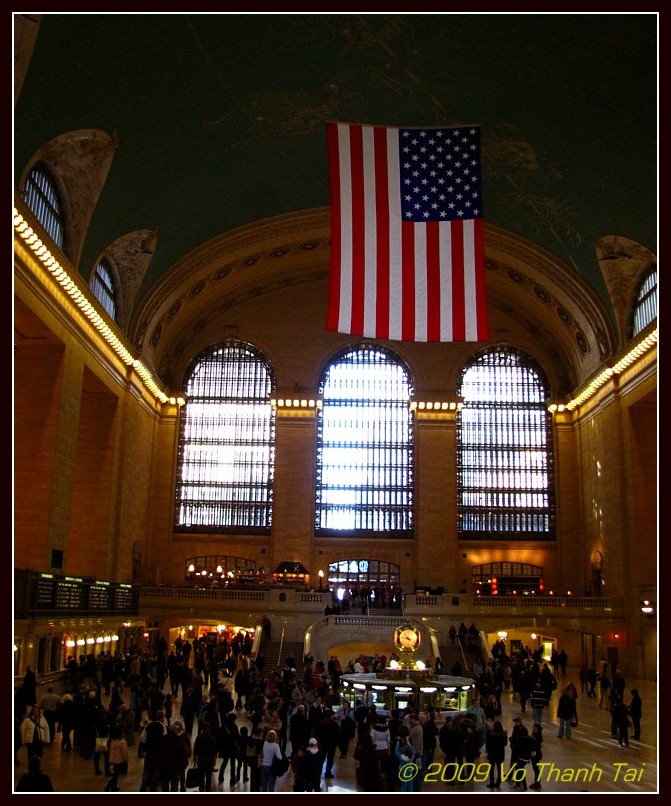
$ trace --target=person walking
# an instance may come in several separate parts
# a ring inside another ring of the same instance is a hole
[[[163,710],[158,710],[155,718],[146,725],[141,735],[138,749],[144,753],[144,764],[140,787],[140,792],[144,792],[148,789],[152,792],[157,792],[160,781],[160,760],[159,756],[162,736],[168,731],[164,721],[164,714]]]
[[[401,783],[401,792],[413,792],[412,776],[408,774],[408,770],[412,770],[415,756],[415,750],[410,741],[409,732],[406,726],[400,725],[397,741],[394,752],[398,762],[399,776]]]
[[[620,747],[624,746],[629,747],[629,728],[630,724],[629,715],[629,710],[623,699],[617,694],[613,701],[612,712],[612,725],[617,735],[618,743]]]
[[[370,727],[366,723],[357,738],[357,743],[354,750],[354,759],[359,762],[356,771],[356,777],[357,785],[361,787],[365,792],[376,792],[380,790],[380,778],[378,770],[377,759],[375,748],[370,732]],[[401,730],[399,727],[399,738],[401,735]],[[414,749],[415,754],[418,752]]]
[[[218,782],[222,783],[224,779],[227,765],[230,763],[229,777],[230,788],[234,787],[239,780],[239,774],[236,774],[236,762],[238,757],[239,749],[240,732],[236,723],[237,717],[234,711],[229,711],[221,722],[217,735],[218,753],[221,759],[219,766],[218,777]]]
[[[508,738],[506,733],[503,728],[501,721],[496,720],[491,728],[487,730],[485,745],[488,761],[490,765],[489,770],[489,782],[486,788],[499,790],[501,781],[501,771],[502,765],[505,759],[505,748],[508,743]]]
[[[195,740],[193,748],[193,754],[199,774],[199,791],[203,791],[210,792],[212,785],[212,775],[216,764],[217,752],[217,742],[212,730],[211,722],[203,721],[200,732]]]
[[[246,740],[246,754],[247,762],[249,767],[250,785],[249,792],[261,792],[261,779],[260,766],[259,762],[263,745],[263,740],[260,727],[252,728],[252,729]]]
[[[339,744],[340,758],[342,759],[347,757],[351,740],[354,739],[356,732],[356,724],[354,718],[354,712],[349,703],[346,699],[340,707],[336,715],[339,726]],[[390,738],[392,747],[395,737],[392,733],[391,724],[389,724]]]
[[[559,727],[558,738],[562,738],[571,739],[571,733],[572,723],[576,716],[576,710],[575,699],[565,686],[559,699],[556,716],[559,720]]]
[[[580,692],[587,695],[589,683],[589,666],[587,660],[583,660],[583,661],[579,669],[578,674],[580,685]]]
[[[598,706],[601,710],[606,702],[606,707],[608,707],[608,701],[610,694],[611,683],[607,672],[607,668],[604,668],[599,678],[600,692],[600,697]]]
[[[276,780],[276,776],[271,771],[271,766],[274,759],[281,759],[282,756],[277,737],[276,731],[271,729],[266,734],[265,740],[261,750],[260,764],[261,780],[261,792],[274,792]]]
[[[311,728],[305,710],[304,704],[299,704],[296,708],[295,712],[289,719],[289,737],[291,744],[293,750],[299,747],[307,747],[311,734]]]
[[[597,674],[595,664],[591,663],[588,669],[588,677],[589,689],[587,694],[588,698],[596,698],[596,694]]]
[[[50,776],[42,770],[41,763],[41,758],[38,756],[33,756],[29,759],[28,766],[28,771],[19,777],[15,790],[17,792],[55,792]]]
[[[54,743],[56,736],[56,731],[59,713],[63,700],[61,696],[56,693],[53,686],[49,685],[45,693],[40,698],[37,704],[41,708],[50,730],[50,744]]]
[[[324,761],[324,754],[320,751],[317,739],[311,738],[308,743],[308,746],[299,762],[301,771],[301,775],[305,788],[306,792],[321,792],[321,774]],[[299,748],[299,752],[304,748]]]
[[[31,706],[37,704],[36,687],[36,677],[35,673],[30,666],[26,666],[26,670],[24,674],[21,689],[27,705]]]
[[[333,765],[340,738],[340,728],[334,717],[333,709],[327,708],[323,718],[317,726],[315,737],[317,739],[319,748],[325,759],[325,767],[324,778],[329,779],[333,778]]]
[[[409,736],[410,742],[415,751],[415,763],[419,766],[419,771],[413,780],[413,792],[421,791],[421,783],[423,778],[424,772],[421,768],[424,749],[424,742],[423,729],[419,719],[418,713],[412,712],[409,721],[410,726],[409,731]]]
[[[26,746],[27,752],[28,760],[35,756],[41,758],[43,754],[43,747],[50,743],[50,734],[48,724],[38,705],[34,705],[30,710],[29,714],[23,720],[20,727],[22,744]]]
[[[59,715],[61,731],[61,750],[67,752],[72,751],[72,732],[74,728],[75,720],[75,708],[72,695],[68,693],[63,695],[63,702],[61,706]]]
[[[541,790],[540,775],[540,768],[539,764],[543,756],[542,750],[543,738],[543,729],[541,723],[535,723],[532,728],[531,736],[534,741],[531,752],[531,766],[534,772],[534,781],[528,788],[538,791]]]
[[[186,792],[186,773],[192,754],[192,745],[191,738],[186,733],[182,721],[176,718],[170,726],[169,731],[173,731],[177,737],[180,745],[178,755],[180,768],[179,775],[179,792]]]
[[[532,713],[534,723],[542,724],[542,720],[543,712],[548,702],[546,693],[538,681],[535,685],[530,698]]]
[[[513,779],[509,777],[517,766],[518,756],[517,743],[522,731],[528,732],[520,717],[515,717],[513,720],[513,724],[511,733],[508,739],[510,750],[510,761],[507,778],[510,784],[513,784]]]
[[[525,766],[530,763],[535,743],[530,735],[526,726],[522,725],[519,730],[515,738],[515,756],[516,756],[514,769],[511,769],[510,774],[515,787],[524,791],[528,789],[526,778]]]
[[[379,716],[375,723],[371,728],[371,737],[375,747],[379,771],[383,781],[386,785],[388,789],[393,789],[392,785],[393,781],[389,780],[389,775],[390,767],[389,762],[391,750],[391,742],[389,730],[384,716]]]
[[[129,751],[127,741],[122,729],[116,724],[110,732],[109,751],[109,769],[111,776],[104,790],[110,792],[116,792],[120,791],[118,784],[119,775],[128,773],[129,757]]]
[[[632,697],[629,706],[629,716],[631,720],[633,728],[633,739],[640,740],[640,736],[642,712],[642,700],[638,688],[632,688],[631,693]]]

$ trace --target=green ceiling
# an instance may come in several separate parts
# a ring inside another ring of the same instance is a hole
[[[86,277],[103,247],[124,233],[141,228],[158,228],[158,246],[139,295],[191,249],[229,230],[273,215],[329,205],[325,122],[331,120],[402,126],[478,124],[482,127],[484,220],[533,240],[570,264],[607,300],[593,244],[604,235],[626,236],[657,254],[658,108],[658,14],[465,13],[461,14],[144,14],[42,13],[39,34],[14,115],[15,183],[37,149],[51,138],[76,129],[92,128],[118,133],[119,145],[84,247],[80,269]]]

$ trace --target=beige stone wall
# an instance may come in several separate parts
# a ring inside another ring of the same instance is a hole
[[[139,555],[139,582],[183,582],[185,557],[210,554],[231,554],[249,558],[270,571],[282,560],[299,560],[315,574],[337,560],[354,557],[386,560],[400,565],[402,589],[409,592],[417,585],[445,588],[449,594],[470,586],[471,566],[495,561],[521,561],[543,566],[548,587],[581,595],[589,587],[594,559],[601,551],[606,595],[626,597],[627,617],[613,622],[599,639],[604,650],[615,646],[636,670],[651,667],[651,620],[642,620],[638,606],[641,585],[655,581],[657,564],[656,385],[656,350],[610,381],[581,407],[554,420],[557,542],[516,545],[457,540],[455,427],[453,415],[416,415],[415,539],[411,540],[314,538],[314,501],[316,431],[314,415],[278,414],[272,535],[188,535],[175,533],[173,526],[179,416],[178,406],[158,403],[81,317],[64,315],[65,302],[36,284],[42,270],[36,266],[32,275],[19,270],[14,387],[14,566],[50,571],[52,549],[64,551],[64,573],[127,581],[133,578],[133,554]],[[231,334],[256,346],[267,356],[276,374],[278,391],[316,393],[321,370],[337,351],[359,340],[324,331],[324,282],[320,279],[245,298],[209,323],[183,350],[191,355]],[[408,366],[418,398],[453,400],[462,363],[482,345],[390,344]],[[508,324],[509,344],[529,342],[512,315],[497,314],[499,324]],[[549,352],[536,356],[552,379],[562,377]]]

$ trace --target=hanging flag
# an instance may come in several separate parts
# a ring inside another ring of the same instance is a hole
[[[330,186],[331,270],[326,329],[371,338],[410,341],[484,341],[489,340],[484,262],[484,225],[482,217],[480,127],[412,129],[327,123]]]

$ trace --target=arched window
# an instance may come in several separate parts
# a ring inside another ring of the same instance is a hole
[[[317,534],[337,536],[376,536],[410,537],[413,533],[414,438],[412,414],[409,405],[412,389],[409,372],[397,356],[381,346],[363,345],[344,351],[330,363],[322,375],[319,389],[324,404],[318,412],[315,528]]]
[[[112,319],[116,319],[116,294],[112,268],[109,262],[106,258],[102,258],[97,265],[94,273],[91,279],[91,288],[94,294],[105,310],[110,315]]]
[[[644,330],[647,325],[657,318],[657,270],[655,265],[649,269],[645,274],[640,283],[637,291],[633,314],[632,333],[632,338],[636,336]]]
[[[545,584],[543,568],[532,564],[517,562],[497,562],[473,566],[471,570],[472,593],[476,595],[532,595],[545,593]]]
[[[514,349],[499,347],[480,354],[463,371],[458,394],[465,400],[458,416],[457,430],[458,533],[461,539],[506,540],[555,540],[555,512],[551,416],[547,410],[548,386],[531,358]]]
[[[176,530],[206,532],[267,533],[271,527],[274,465],[275,416],[269,400],[276,382],[269,364],[257,350],[244,342],[230,341],[207,349],[193,360],[185,374],[184,390],[187,398],[181,417],[176,490]]]
[[[54,180],[45,166],[39,163],[31,169],[26,180],[24,192],[25,202],[50,237],[59,248],[63,250],[64,240],[63,206],[57,189]]]

